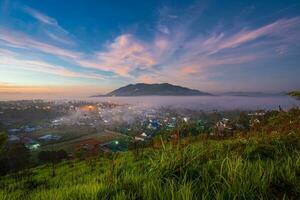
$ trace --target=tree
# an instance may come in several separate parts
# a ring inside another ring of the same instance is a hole
[[[25,169],[29,166],[30,162],[30,151],[26,148],[24,144],[19,142],[20,143],[14,143],[10,145],[6,148],[5,152],[8,162],[9,170],[15,172]]]
[[[45,163],[51,163],[52,169],[52,175],[54,178],[55,174],[55,164],[59,163],[61,160],[66,159],[68,158],[68,154],[63,150],[58,150],[60,151],[42,151],[38,154],[38,158],[40,162]]]
[[[0,132],[0,153],[1,155],[3,151],[7,140],[7,134],[4,132]]]
[[[248,131],[250,128],[250,117],[246,114],[248,113],[242,112],[241,112],[238,118],[237,123],[242,127],[236,127],[239,129],[245,129],[243,130]]]
[[[67,153],[63,150],[58,150],[60,151],[43,151],[39,152],[38,157],[39,160],[44,163],[52,162],[53,161],[58,162],[62,160],[67,158],[68,157]]]
[[[3,124],[0,123],[0,154],[2,153],[4,146],[7,140],[7,132]]]
[[[5,129],[3,124],[1,122],[0,124],[0,175],[4,175],[9,171],[8,162],[7,158],[4,151],[6,142],[7,142],[7,136],[6,129]]]

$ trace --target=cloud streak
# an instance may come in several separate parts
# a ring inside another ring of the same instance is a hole
[[[51,74],[64,77],[81,78],[93,79],[97,79],[104,80],[103,76],[92,73],[84,72],[76,72],[62,66],[50,64],[40,60],[30,60],[18,58],[18,54],[8,51],[0,51],[0,68],[14,70],[21,70],[19,69],[30,71]]]
[[[75,59],[81,56],[81,53],[73,51],[58,47],[54,45],[43,42],[42,42],[23,33],[14,31],[9,29],[3,28],[0,27],[0,42],[1,44],[1,40],[4,45],[11,47],[25,49],[38,51],[49,54],[58,56],[64,58],[70,58]]]
[[[60,26],[57,21],[57,20],[42,13],[34,9],[27,6],[25,6],[24,9],[24,11],[37,20],[41,23],[52,26],[58,29],[66,34],[68,34],[68,31],[67,31]]]

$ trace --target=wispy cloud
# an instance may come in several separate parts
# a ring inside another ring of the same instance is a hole
[[[60,26],[57,21],[57,20],[42,13],[34,9],[27,6],[25,6],[24,9],[24,11],[33,17],[40,22],[48,25],[53,26],[62,31],[65,33],[68,33],[68,31],[67,31]]]
[[[26,6],[22,8],[25,12],[34,18],[43,25],[42,28],[45,33],[50,39],[59,43],[65,44],[68,45],[74,45],[74,41],[69,37],[70,35],[70,33],[59,25],[58,21],[54,18],[53,18],[34,9],[27,6]]]
[[[58,24],[56,20],[55,19],[48,16],[32,8],[26,6],[25,8],[24,6],[24,10],[33,17],[40,21],[40,22],[51,25],[58,26]]]
[[[75,45],[74,41],[73,41],[68,37],[63,37],[58,34],[55,33],[48,30],[47,32],[47,30],[43,32],[45,32],[45,33],[51,40],[56,41],[59,43],[68,45],[73,46]]]
[[[215,53],[221,50],[223,50],[229,48],[235,48],[239,46],[265,36],[268,37],[275,37],[276,39],[280,39],[286,37],[290,30],[300,25],[300,17],[294,17],[296,18],[286,19],[282,19],[274,22],[265,26],[252,30],[243,30],[226,39],[223,41],[217,40],[211,44],[212,46],[212,53]]]
[[[174,78],[180,79],[184,78],[180,74],[191,75],[185,78],[190,78],[196,74],[199,76],[205,76],[205,72],[218,66],[233,65],[237,65],[241,66],[245,63],[257,62],[258,60],[265,59],[276,56],[276,52],[281,55],[285,55],[288,46],[296,45],[294,43],[300,40],[300,17],[293,17],[295,18],[284,19],[280,19],[276,21],[257,28],[238,30],[234,32],[226,29],[222,32],[206,35],[200,33],[191,37],[192,33],[189,31],[193,28],[179,29],[173,28],[173,36],[163,38],[164,45],[158,45],[163,47],[164,50],[162,54],[164,56],[157,56],[159,59],[155,62],[161,66],[157,72],[163,73]],[[153,52],[159,52],[158,48]],[[159,39],[156,38],[155,44]]]
[[[93,79],[97,79],[104,80],[103,76],[92,73],[86,72],[76,72],[69,69],[65,67],[58,65],[50,64],[46,62],[39,60],[31,60],[19,58],[17,54],[9,51],[0,51],[0,68],[14,70],[20,70],[20,69],[24,70],[37,72],[51,74],[64,77],[81,78]]]
[[[54,45],[39,41],[40,40],[31,37],[21,32],[17,32],[10,29],[0,27],[0,42],[1,44],[1,40],[4,45],[10,46],[15,48],[19,48],[31,50],[35,50],[46,53],[62,57],[71,58],[75,59],[81,56],[81,53],[73,51],[58,47]]]

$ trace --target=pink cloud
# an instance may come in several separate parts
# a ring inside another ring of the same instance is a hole
[[[89,67],[101,70],[114,72],[122,76],[128,76],[130,72],[138,68],[143,69],[152,68],[156,64],[156,60],[150,52],[147,46],[134,38],[133,36],[125,34],[118,37],[112,43],[108,45],[106,50],[98,52],[96,52],[92,60],[88,59],[84,59],[78,60],[79,64],[84,67]]]
[[[238,33],[224,40],[219,43],[215,41],[216,47],[214,51],[217,52],[224,49],[230,48],[234,48],[251,41],[264,36],[276,36],[280,38],[285,37],[286,37],[287,32],[291,29],[300,24],[300,17],[295,17],[295,18],[279,20],[267,25],[257,29],[248,31],[245,30]]]
[[[137,78],[137,82],[148,83],[157,83],[158,79],[157,81],[157,77],[156,79],[155,76],[151,75],[142,75]]]
[[[187,66],[182,68],[181,67],[181,72],[183,72],[185,74],[194,74],[198,72],[197,67],[195,66]]]

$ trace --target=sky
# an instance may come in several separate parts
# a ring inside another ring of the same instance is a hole
[[[280,92],[300,89],[300,2],[287,0],[241,1],[210,0],[152,1],[129,0],[125,1],[107,0],[42,0],[0,0],[0,95],[20,94],[29,95],[84,96],[105,93],[122,86],[135,83],[162,83],[166,82],[208,92],[249,91]]]

